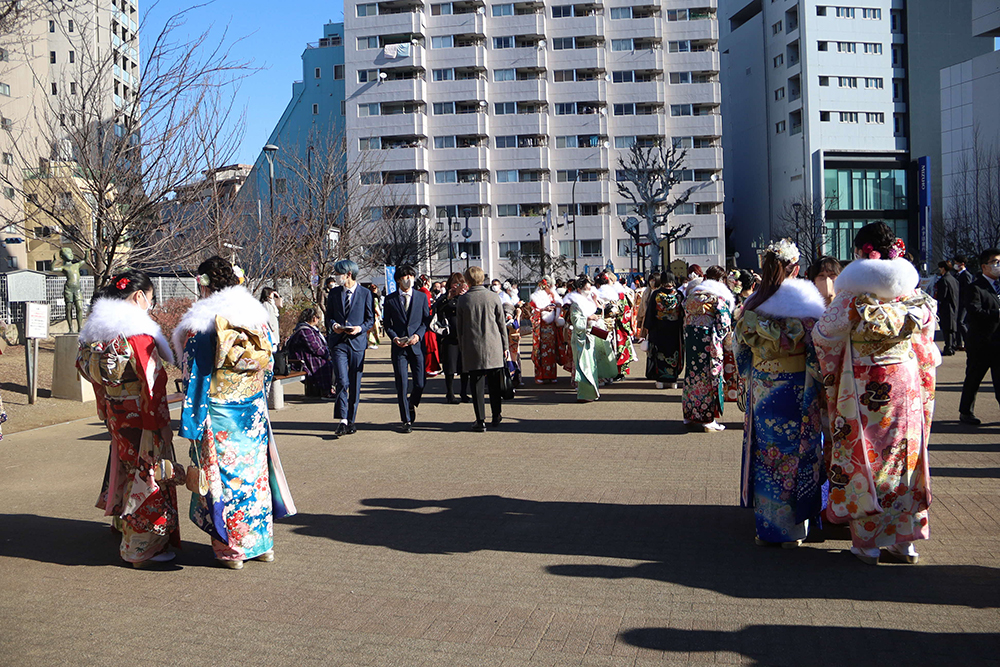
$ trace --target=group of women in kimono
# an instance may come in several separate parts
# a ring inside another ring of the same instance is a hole
[[[931,499],[927,449],[933,411],[936,366],[942,361],[934,339],[937,303],[918,287],[919,273],[905,257],[905,246],[884,223],[874,222],[859,230],[854,242],[855,259],[841,271],[824,296],[812,281],[798,279],[799,250],[787,239],[770,245],[763,258],[761,284],[734,315],[733,344],[746,403],[741,503],[754,509],[757,544],[798,547],[819,520],[850,525],[854,555],[872,566],[882,560],[917,563],[916,541],[928,538],[928,509]],[[815,280],[819,282],[825,269],[820,266]]]
[[[193,304],[174,331],[172,348],[148,313],[155,303],[153,284],[143,272],[127,271],[118,275],[95,296],[89,318],[81,330],[77,365],[83,376],[94,385],[99,412],[112,438],[103,487],[97,505],[115,519],[112,527],[121,532],[120,557],[138,568],[174,559],[171,548],[180,546],[177,487],[184,486],[192,492],[190,519],[210,536],[216,560],[230,569],[241,569],[245,560],[274,561],[272,520],[295,513],[273,438],[266,399],[276,341],[265,307],[242,286],[242,272],[221,257],[212,257],[197,268],[200,299]],[[191,467],[178,464],[174,449],[167,398],[167,362],[182,368],[183,400],[180,435],[190,441]]]

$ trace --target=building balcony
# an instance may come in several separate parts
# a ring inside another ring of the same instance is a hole
[[[463,79],[448,81],[437,81],[433,83],[434,101],[442,101],[464,99],[486,100],[488,83],[485,79]]]
[[[486,137],[489,133],[488,125],[489,121],[486,113],[470,113],[468,114],[452,114],[432,116],[429,122],[429,127],[435,135],[453,134],[460,136],[464,135]]]
[[[358,17],[352,19],[352,31],[358,30],[362,33],[352,32],[356,34],[380,35],[404,33],[424,33],[428,23],[423,12],[398,12],[400,13],[380,14],[376,16]]]
[[[461,14],[427,16],[426,26],[436,35],[467,33],[474,33],[481,34],[485,32],[485,15],[474,12]]]
[[[486,50],[482,44],[478,46],[458,46],[448,49],[443,49],[433,50],[432,58],[439,66],[443,65],[448,66],[452,64],[467,67],[487,68],[487,63]]]
[[[361,136],[408,135],[427,136],[427,115],[423,113],[414,113],[410,114],[402,114],[371,116],[358,118],[354,130]]]

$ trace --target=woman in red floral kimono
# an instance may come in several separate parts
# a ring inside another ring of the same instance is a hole
[[[439,348],[436,334],[428,329],[424,336],[424,345],[426,354],[425,359],[425,375],[428,377],[434,377],[442,373],[442,366],[440,360]],[[430,280],[426,275],[421,276],[416,286],[416,290],[421,292],[427,297],[429,310],[433,305],[434,301],[428,286]]]
[[[830,487],[829,502],[824,515],[833,522],[850,523],[853,543],[852,553],[867,564],[877,564],[883,547],[889,560],[917,563],[916,540],[929,539],[928,508],[931,500],[928,447],[933,411],[936,368],[942,360],[933,339],[936,320],[936,302],[918,287],[919,274],[904,257],[905,247],[885,223],[875,222],[861,229],[854,240],[856,259],[842,271],[835,283],[836,295],[812,333],[824,380],[833,440],[825,453]]]
[[[129,271],[112,278],[111,283],[96,295],[87,321],[81,329],[77,365],[82,375],[93,384],[97,400],[98,415],[105,421],[111,436],[111,446],[105,483],[97,505],[106,515],[116,517],[122,533],[120,552],[122,558],[137,568],[153,563],[172,560],[175,554],[167,548],[180,546],[176,485],[185,483],[186,469],[175,463],[166,393],[167,375],[161,362],[174,363],[170,348],[158,325],[147,315],[153,304],[153,284],[143,272]]]
[[[538,290],[533,293],[529,299],[530,317],[532,328],[532,351],[531,356],[534,367],[536,383],[556,382],[559,357],[556,315],[561,300],[554,292],[545,278],[538,283]]]

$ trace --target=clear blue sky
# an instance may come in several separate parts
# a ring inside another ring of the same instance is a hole
[[[195,36],[210,27],[217,38],[228,29],[227,41],[231,43],[241,37],[245,38],[233,50],[234,59],[252,61],[255,68],[264,68],[244,81],[238,94],[238,106],[246,109],[246,129],[242,147],[234,161],[252,165],[290,99],[292,82],[301,79],[301,54],[308,42],[317,42],[322,36],[324,23],[342,21],[342,1],[288,0],[278,3],[261,0],[217,0],[211,4],[191,13],[183,30]],[[195,0],[162,0],[157,6],[150,2],[140,4],[146,34],[157,34],[169,16],[195,4]]]

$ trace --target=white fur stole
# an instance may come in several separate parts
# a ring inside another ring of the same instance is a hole
[[[688,299],[700,293],[707,293],[715,296],[729,304],[732,309],[735,305],[735,299],[731,291],[722,283],[717,280],[706,280],[701,281],[698,285],[688,291],[686,295]]]
[[[93,303],[88,318],[81,329],[79,339],[82,343],[111,342],[120,336],[126,338],[138,335],[148,335],[154,338],[160,356],[164,361],[173,364],[174,358],[169,345],[158,324],[144,311],[138,306],[126,300],[110,298],[100,298]]]
[[[173,346],[178,359],[182,356],[184,342],[188,332],[203,333],[214,329],[216,316],[221,316],[235,326],[248,329],[262,329],[268,325],[269,317],[264,305],[258,300],[243,286],[234,286],[219,291],[194,303],[184,315],[173,334]]]
[[[571,304],[576,304],[586,318],[597,313],[598,307],[592,298],[583,294],[574,291],[567,294],[564,301],[567,311]]]
[[[820,319],[825,311],[826,307],[825,301],[814,284],[806,279],[786,279],[774,294],[754,309],[759,314],[774,318],[805,318]]]
[[[913,265],[903,257],[889,260],[877,259],[879,260],[858,259],[851,262],[839,275],[835,282],[836,293],[845,292],[856,295],[871,293],[882,299],[893,299],[913,293],[918,287],[919,275]]]

